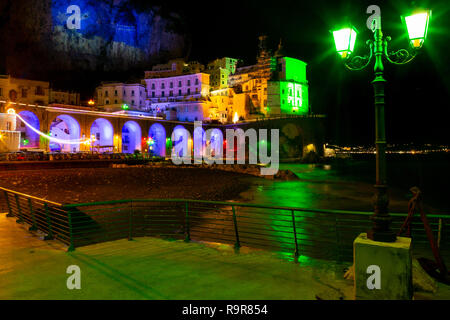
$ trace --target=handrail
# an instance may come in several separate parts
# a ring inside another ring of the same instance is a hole
[[[0,186],[0,190],[11,193],[21,196],[39,201],[56,206],[61,207],[64,205],[56,202],[55,202],[32,196],[27,194],[22,193],[8,189],[1,187]]]
[[[194,240],[233,243],[236,251],[243,245],[254,246],[258,248],[278,248],[283,251],[292,249],[295,258],[304,254],[329,258],[331,246],[336,249],[334,253],[337,260],[350,259],[351,245],[358,231],[365,230],[370,222],[368,218],[373,212],[341,210],[316,209],[223,201],[167,198],[161,199],[126,199],[85,203],[62,204],[42,199],[0,187],[0,191],[4,191],[8,212],[7,217],[15,217],[17,222],[31,224],[30,229],[40,230],[48,235],[43,240],[58,239],[68,245],[70,252],[80,246],[124,238],[131,240],[135,237],[157,236],[182,237],[187,241]],[[450,225],[450,215],[436,214],[427,216],[434,219],[433,226],[438,228],[438,243],[442,242],[447,250],[449,234],[442,231]],[[393,225],[398,223],[406,217],[407,213],[392,213]],[[416,243],[422,250],[425,243],[423,232],[415,234]]]
[[[231,206],[248,207],[255,208],[270,209],[292,211],[299,211],[315,213],[342,214],[362,215],[369,216],[373,215],[373,212],[325,209],[316,209],[295,207],[277,206],[265,205],[227,201],[216,201],[202,200],[188,199],[168,198],[160,199],[155,198],[151,199],[132,199],[116,200],[84,203],[72,204],[66,204],[62,207],[69,208],[82,207],[100,205],[116,204],[120,203],[137,202],[183,202],[211,204]],[[431,214],[427,217],[434,218],[450,218],[450,215],[440,214]],[[396,216],[401,217],[407,215],[407,213],[390,213],[391,216]]]

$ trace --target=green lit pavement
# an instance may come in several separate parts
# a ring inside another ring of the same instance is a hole
[[[38,234],[33,234],[27,231],[28,225],[18,225],[13,218],[7,218],[3,212],[0,216],[0,299],[110,299],[225,300],[253,299],[258,300],[299,300],[316,299],[316,295],[324,299],[351,299],[353,294],[353,282],[343,279],[343,265],[336,265],[332,262],[315,260],[301,257],[298,264],[266,251],[241,248],[241,254],[235,254],[233,248],[228,245],[191,243],[150,238],[138,238],[132,241],[121,240],[82,247],[71,253],[66,253],[67,247],[57,241],[42,241]],[[71,274],[66,274],[67,266],[76,265],[81,268],[81,290],[68,290],[66,283]],[[450,286],[440,285],[437,294],[416,294],[416,299],[450,299]]]
[[[0,299],[315,299],[316,294],[325,297],[339,299],[339,297],[350,298],[352,291],[352,282],[342,279],[342,266],[336,267],[330,263],[302,259],[300,264],[282,259],[275,254],[259,250],[250,250],[243,248],[240,254],[235,254],[232,247],[215,244],[208,245],[150,238],[139,238],[132,241],[122,240],[78,248],[75,252],[67,253],[65,246],[56,241],[45,241],[27,231],[28,226],[16,224],[15,219],[6,218],[4,214],[0,214]],[[65,284],[70,275],[65,272],[69,265],[78,265],[81,270],[81,290],[69,290]]]

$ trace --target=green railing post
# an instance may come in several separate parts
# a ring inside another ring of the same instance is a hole
[[[18,212],[18,220],[15,220],[17,221],[15,222],[20,224],[24,222],[23,217],[22,219],[22,214],[20,204],[18,197],[17,193],[16,195],[15,193],[15,200]]]
[[[189,216],[188,206],[188,202],[186,200],[185,205],[185,223],[186,227],[185,242],[189,242],[191,240],[190,233]]]
[[[132,220],[133,210],[132,201],[130,201],[129,219],[129,232],[128,239],[129,241],[133,240],[132,235],[132,227],[133,229]]]
[[[70,242],[69,247],[67,251],[70,252],[75,250],[73,237],[73,233],[72,216],[70,208],[67,213],[68,220],[69,234],[70,239],[69,240]]]
[[[237,221],[236,215],[235,206],[232,206],[233,222],[235,231],[236,241],[234,246],[235,250],[235,251],[239,251],[239,250],[241,246],[239,236]]]
[[[9,196],[7,191],[4,191],[4,193],[8,209],[8,215],[7,213],[6,217],[14,217],[14,214],[13,214],[11,206],[9,200]]]
[[[440,248],[440,245],[442,236],[443,222],[442,218],[439,218],[438,221],[438,230],[437,243],[437,247]]]
[[[32,220],[32,225],[29,229],[29,231],[34,231],[38,229],[35,216],[33,209],[32,203],[31,199],[28,199],[29,209],[30,209],[30,213]]]
[[[293,225],[293,231],[294,235],[295,245],[294,257],[297,259],[299,256],[298,244],[297,237],[296,229],[295,214],[294,210],[291,210],[292,219]]]
[[[44,207],[46,218],[46,219],[48,226],[48,232],[47,236],[44,237],[44,240],[53,240],[54,238],[53,232],[52,229],[51,221],[49,213],[48,204],[46,203],[45,202]]]

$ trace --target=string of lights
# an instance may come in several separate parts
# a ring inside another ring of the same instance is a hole
[[[27,122],[19,115],[15,113],[9,112],[7,113],[13,114],[19,119],[31,130],[42,137],[48,140],[56,143],[72,145],[77,145],[92,142],[92,139],[82,139],[66,140],[53,137],[35,128]]]

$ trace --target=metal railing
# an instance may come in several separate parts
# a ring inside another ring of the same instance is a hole
[[[63,208],[61,204],[35,197],[11,190],[0,188],[0,191],[4,193],[7,210],[8,210],[7,217],[13,217],[17,218],[16,222],[21,224],[26,223],[30,225],[29,230],[39,230],[46,234],[44,240],[58,239],[67,244],[70,243],[69,225],[67,217],[67,213]]]
[[[370,212],[310,209],[228,202],[176,199],[156,199],[124,200],[62,205],[1,188],[6,197],[9,215],[17,218],[18,222],[25,222],[47,234],[48,239],[56,238],[67,244],[70,250],[86,245],[107,241],[148,236],[177,239],[188,241],[205,241],[232,244],[237,250],[242,246],[272,250],[294,258],[302,255],[315,258],[340,261],[351,261],[353,254],[353,241],[361,232],[371,229]],[[440,247],[443,258],[450,257],[450,233],[446,231],[450,226],[450,217],[443,215],[428,215],[429,222]],[[431,257],[430,246],[420,218],[416,217],[412,224],[413,252]],[[407,214],[393,213],[392,229],[399,230]]]

